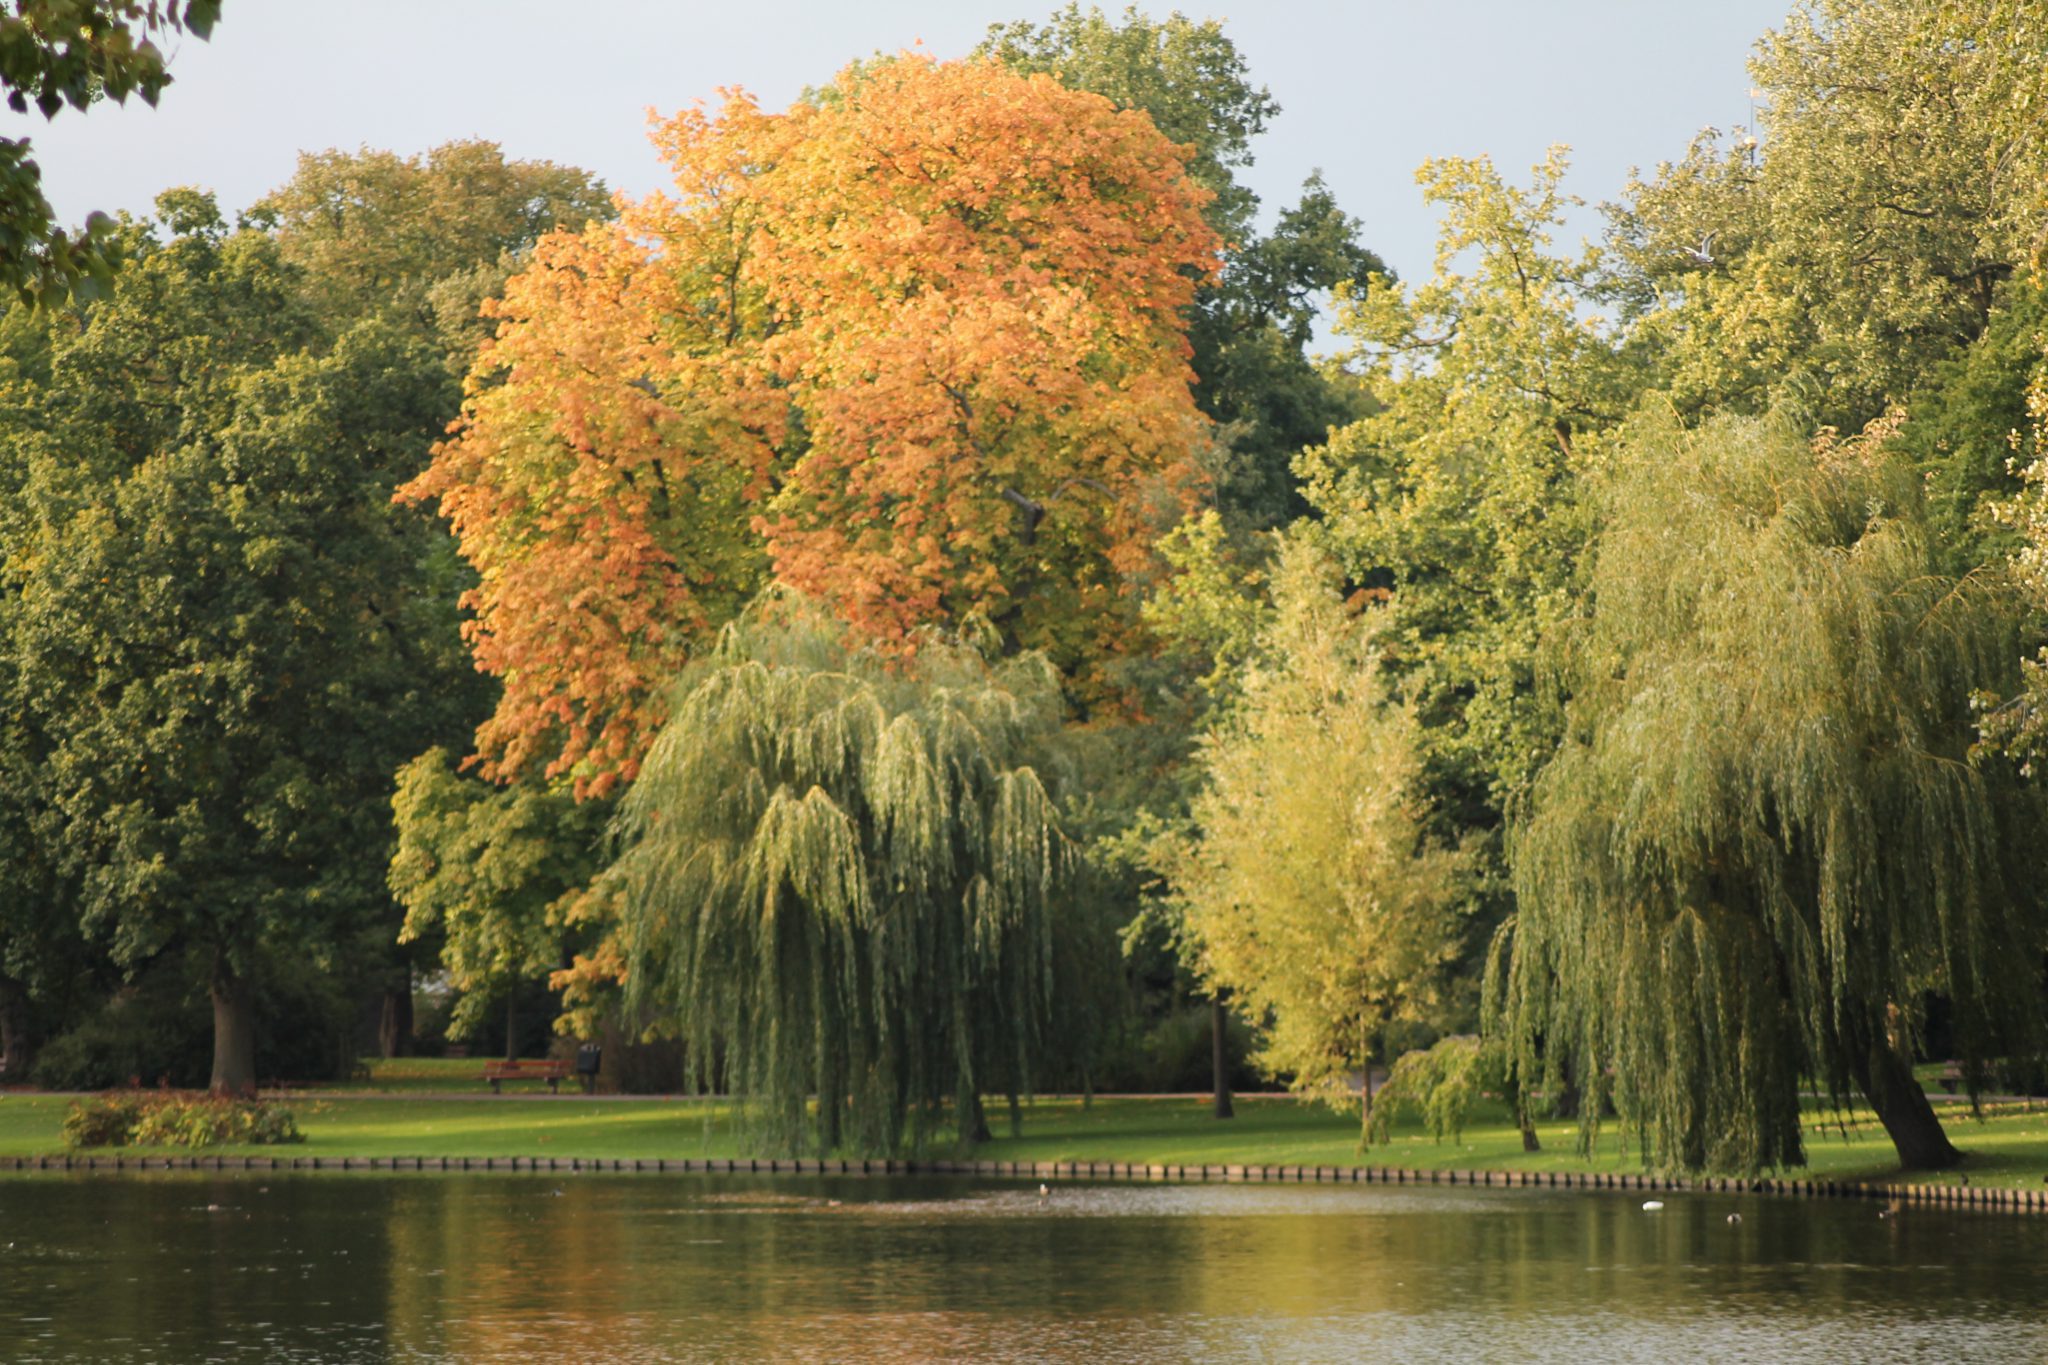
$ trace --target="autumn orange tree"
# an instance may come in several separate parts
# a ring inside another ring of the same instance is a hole
[[[983,626],[1009,648],[1043,649],[1070,677],[1090,679],[1102,658],[1130,645],[1151,541],[1199,491],[1184,313],[1219,251],[1182,155],[1143,114],[990,61],[944,63],[909,55],[850,68],[833,85],[778,115],[739,92],[658,125],[653,139],[674,173],[675,191],[623,207],[618,221],[545,240],[499,304],[501,328],[472,373],[463,419],[408,496],[439,499],[479,577],[469,631],[479,666],[503,679],[503,701],[477,737],[486,775],[509,779],[536,763],[596,794],[630,781],[663,714],[663,688],[699,642],[770,577],[821,600],[862,635],[908,649],[920,626]]]

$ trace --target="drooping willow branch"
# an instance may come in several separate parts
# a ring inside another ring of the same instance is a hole
[[[1041,775],[1061,718],[1056,676],[1030,654],[992,667],[970,648],[931,639],[907,665],[847,649],[840,628],[785,600],[728,631],[716,659],[689,678],[619,817],[630,990],[675,1023],[704,1082],[714,1059],[770,1145],[885,1151],[920,1142],[948,1104],[964,1137],[978,1126],[978,1094],[1027,1086],[1034,1046],[1049,1008],[1050,957],[1073,861]]]

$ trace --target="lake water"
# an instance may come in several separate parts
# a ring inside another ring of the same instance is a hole
[[[977,1180],[609,1175],[380,1176],[242,1174],[0,1177],[0,1358],[24,1360],[610,1360],[633,1361],[1012,1359],[1065,1361],[1280,1360],[2040,1361],[2048,1357],[2048,1218],[1911,1209],[1881,1220],[1875,1203],[1673,1194],[1652,1214],[1640,1194],[1252,1185],[1061,1185],[1042,1200],[1034,1183]]]

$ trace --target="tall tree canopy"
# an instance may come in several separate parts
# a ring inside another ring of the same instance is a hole
[[[1050,963],[1071,879],[1071,857],[1042,776],[1063,708],[1056,674],[1039,655],[1024,654],[992,666],[973,648],[929,638],[909,665],[845,646],[843,629],[793,599],[774,600],[727,631],[716,655],[693,672],[620,810],[625,851],[611,874],[623,888],[628,984],[635,996],[677,1022],[701,1077],[720,1056],[727,1086],[753,1101],[770,1143],[889,1150],[922,1137],[948,1099],[963,1139],[978,1131],[981,1092],[1029,1088],[1034,1043],[1052,1006]],[[818,1096],[815,1128],[805,1113],[810,1096]]]
[[[463,384],[493,323],[483,312],[543,237],[559,231],[573,232],[615,216],[601,181],[584,171],[547,162],[509,159],[495,143],[467,140],[451,142],[410,158],[375,149],[302,153],[293,177],[248,208],[241,221],[270,239],[301,303],[330,336],[371,318],[445,354],[444,406],[451,418],[460,412]],[[451,545],[447,559],[459,563]]]
[[[629,209],[618,225],[550,238],[508,290],[500,334],[482,355],[462,429],[410,493],[440,499],[480,576],[472,635],[479,663],[505,680],[504,703],[478,736],[491,774],[510,775],[536,759],[599,793],[633,774],[662,713],[662,687],[698,641],[745,600],[766,567],[875,637],[904,641],[922,624],[988,620],[1011,647],[1042,648],[1069,671],[1120,648],[1150,539],[1191,497],[1201,417],[1190,400],[1182,313],[1216,252],[1199,188],[1148,118],[988,62],[942,64],[907,56],[849,70],[825,96],[770,115],[737,93],[715,114],[691,110],[655,133],[678,189]]]
[[[1020,71],[1049,73],[1068,86],[1104,95],[1121,107],[1145,112],[1168,138],[1189,148],[1188,173],[1213,194],[1204,214],[1225,245],[1222,271],[1197,292],[1189,331],[1198,405],[1221,427],[1207,461],[1215,503],[1234,532],[1275,528],[1303,512],[1290,462],[1298,451],[1360,414],[1360,393],[1344,376],[1315,363],[1307,351],[1332,290],[1347,284],[1360,288],[1385,266],[1360,240],[1360,222],[1344,213],[1318,175],[1309,178],[1296,205],[1282,209],[1269,232],[1257,228],[1258,198],[1236,175],[1254,162],[1252,143],[1281,109],[1267,88],[1251,84],[1243,57],[1217,20],[1194,21],[1178,14],[1154,21],[1132,6],[1114,20],[1098,8],[1070,4],[1041,25],[1023,21],[993,26],[977,51]]]
[[[1956,1158],[1909,1067],[1930,992],[1950,1000],[1956,1049],[1976,1086],[1987,1058],[2039,1056],[2048,876],[2044,798],[2002,759],[1973,759],[1973,690],[2010,688],[2018,655],[2015,605],[1994,584],[1943,572],[1914,467],[1876,435],[1810,444],[1786,418],[1722,419],[1688,432],[1666,417],[1638,425],[1603,488],[1604,529],[1591,581],[1591,621],[1568,637],[1570,698],[1564,744],[1536,781],[1532,808],[1513,836],[1518,905],[1509,997],[1526,1076],[1569,1057],[1584,1077],[1613,1069],[1615,1106],[1661,1164],[1747,1169],[1802,1161],[1800,1088],[1814,1078],[1841,1104],[1854,1093],[1870,1101],[1909,1167],[1945,1166]]]
[[[389,837],[381,812],[393,768],[445,727],[446,604],[410,569],[430,560],[431,523],[389,505],[393,487],[418,469],[440,422],[447,377],[436,352],[372,320],[328,342],[267,235],[226,230],[209,198],[186,191],[162,197],[164,239],[135,238],[136,261],[114,301],[45,327],[44,383],[0,425],[24,508],[7,549],[19,592],[6,600],[24,713],[36,735],[40,797],[63,821],[51,850],[83,924],[131,970],[172,948],[210,956],[216,1015],[215,1086],[247,1090],[254,1082],[248,979],[266,954],[289,941],[300,954],[325,951],[390,902],[365,853]]]
[[[1598,281],[1599,253],[1558,254],[1551,237],[1571,199],[1563,190],[1564,152],[1554,148],[1525,191],[1510,186],[1486,159],[1430,161],[1418,173],[1425,199],[1445,206],[1433,278],[1410,288],[1386,283],[1348,302],[1339,322],[1376,409],[1299,458],[1311,498],[1351,579],[1393,595],[1388,641],[1401,685],[1430,731],[1429,759],[1448,795],[1475,824],[1503,808],[1547,749],[1553,725],[1534,700],[1535,651],[1543,628],[1571,612],[1580,555],[1594,528],[1578,490],[1608,431],[1626,413],[1639,380],[1613,335],[1588,313]]]
[[[2042,119],[2041,69],[2048,56],[2048,8],[2034,0],[1807,0],[1760,42],[1752,62],[1762,138],[1702,136],[1685,156],[1632,187],[1616,221],[1616,243],[1637,332],[1662,352],[1673,400],[1688,413],[1705,406],[1756,412],[1789,395],[1843,430],[1855,430],[1907,398],[1931,365],[1981,333],[2007,279],[2048,241],[2048,126]]]
[[[302,154],[294,177],[253,206],[245,217],[268,235],[323,328],[335,333],[372,319],[417,344],[410,354],[437,353],[442,357],[434,406],[443,425],[461,410],[462,384],[491,325],[481,312],[545,234],[612,215],[600,183],[585,172],[548,163],[513,160],[489,142],[460,141],[408,158],[378,150]],[[435,790],[451,804],[474,808],[475,822],[440,818],[434,801],[401,802],[396,808],[398,841],[410,842],[416,860],[481,860],[497,871],[530,858],[530,828],[520,815],[555,809],[555,797],[541,788],[500,794],[473,782],[468,790]],[[451,538],[430,537],[422,561],[410,566],[444,617],[430,638],[441,654],[433,662],[444,725],[431,736],[436,743],[459,744],[489,712],[494,688],[475,672],[459,634],[456,598],[475,582]],[[388,960],[380,1046],[392,1050],[409,1046],[414,964],[439,945],[463,993],[461,1024],[488,998],[471,989],[501,974],[476,966],[492,959],[461,934],[392,942],[407,911],[394,906],[378,946]],[[585,850],[564,848],[552,856],[565,864],[588,860]],[[495,847],[485,833],[504,833],[510,846]],[[466,929],[478,922],[450,912]]]
[[[1599,313],[1602,256],[1593,248],[1566,255],[1551,240],[1568,205],[1563,149],[1553,149],[1524,189],[1512,185],[1485,159],[1431,161],[1417,173],[1426,199],[1445,208],[1432,277],[1406,286],[1383,281],[1345,304],[1338,329],[1354,343],[1348,359],[1374,400],[1373,410],[1298,457],[1306,494],[1348,579],[1389,601],[1381,638],[1389,686],[1417,717],[1423,809],[1437,839],[1470,847],[1475,892],[1460,930],[1473,977],[1494,929],[1514,908],[1502,835],[1507,815],[1557,741],[1559,716],[1540,664],[1544,634],[1579,611],[1584,554],[1597,522],[1582,487],[1643,380],[1640,364]],[[1464,1017],[1442,1016],[1438,1026],[1469,1030],[1477,996],[1467,993]]]
[[[548,162],[509,160],[495,143],[463,139],[409,158],[375,149],[302,153],[294,177],[253,206],[248,216],[274,233],[285,260],[296,267],[321,313],[332,320],[382,312],[429,332],[445,344],[458,375],[468,372],[489,329],[477,313],[484,300],[495,298],[541,238],[556,230],[579,231],[586,223],[611,219],[614,210],[601,182],[581,169]]]

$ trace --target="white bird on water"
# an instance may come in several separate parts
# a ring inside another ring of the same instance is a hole
[[[1042,1181],[1037,1191],[1042,1202],[1048,1198],[1050,1193],[1049,1186]]]
[[[1643,1211],[1661,1211],[1665,1206],[1663,1201],[1653,1200],[1643,1202],[1642,1207]]]

